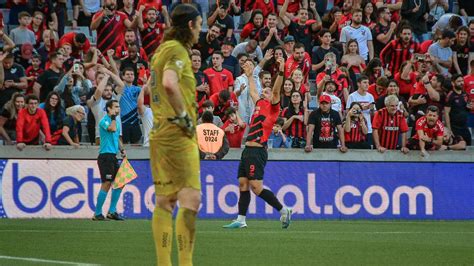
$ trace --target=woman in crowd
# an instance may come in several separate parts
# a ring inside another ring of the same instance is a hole
[[[19,111],[24,108],[25,104],[25,98],[23,94],[18,92],[13,94],[10,100],[4,105],[3,109],[0,114],[0,136],[7,145],[11,145],[13,144],[12,140],[16,140],[16,123],[18,116]]]
[[[453,73],[461,74],[464,76],[470,73],[470,69],[469,62],[474,59],[472,55],[474,52],[474,45],[472,45],[470,41],[471,37],[469,28],[465,26],[461,26],[463,27],[458,28],[456,32],[456,39],[455,43],[452,48],[453,54]]]
[[[409,116],[408,108],[408,104],[406,100],[402,97],[400,97],[399,93],[400,89],[397,81],[393,80],[390,80],[388,84],[387,90],[387,94],[378,98],[376,102],[376,110],[379,110],[385,107],[385,98],[390,95],[396,95],[400,102],[399,105],[398,110],[403,112],[405,118]]]
[[[282,130],[284,131],[287,137],[291,139],[291,148],[304,148],[306,145],[305,108],[303,104],[302,95],[298,90],[293,90],[291,93],[291,103],[288,107],[284,108],[281,115],[285,120]]]
[[[367,123],[362,113],[362,107],[358,102],[353,102],[350,107],[346,115],[345,122],[344,120],[343,125],[345,136],[345,142],[346,146],[350,149],[371,149],[366,139],[368,131]]]
[[[62,123],[65,117],[63,109],[62,104],[61,98],[58,92],[52,91],[48,95],[44,103],[39,104],[39,108],[44,109],[48,118],[52,139],[51,144],[56,145],[61,135],[62,129]]]
[[[258,33],[260,30],[264,25],[264,17],[262,11],[258,9],[257,9],[252,12],[252,13],[250,21],[245,25],[241,32],[240,37],[240,41],[243,42],[246,38],[258,40]]]
[[[369,82],[370,84],[374,84],[376,82],[377,78],[381,76],[383,74],[382,69],[382,64],[380,59],[378,58],[372,58],[374,59],[370,60],[366,68],[363,72],[363,74],[369,77]]]
[[[295,88],[295,84],[293,80],[291,79],[286,79],[283,84],[283,88],[281,91],[281,99],[280,104],[282,109],[283,109],[289,106],[291,101],[291,96],[292,92]]]
[[[66,109],[66,113],[67,117],[63,121],[62,133],[57,144],[60,145],[70,145],[76,148],[80,147],[79,141],[80,143],[80,134],[81,122],[85,117],[86,113],[84,107],[80,105],[75,105]]]
[[[374,6],[373,2],[369,0],[364,0],[361,7],[363,11],[362,21],[362,25],[363,25],[373,30],[377,22],[375,17]]]
[[[352,39],[348,41],[347,45],[346,54],[343,56],[341,60],[341,64],[346,67],[349,71],[351,80],[353,84],[356,84],[357,79],[360,75],[365,69],[366,67],[364,58],[360,56],[359,52],[359,48],[357,40],[353,39]]]
[[[75,63],[73,67],[62,78],[59,83],[54,89],[54,91],[58,92],[63,100],[62,106],[65,109],[74,105],[79,105],[83,102],[80,98],[89,94],[92,89],[92,82],[84,76],[85,72],[84,67],[81,63]]]
[[[278,59],[283,57],[286,63],[287,57],[287,56],[283,47],[282,46],[278,46],[274,48],[274,55],[271,59],[266,62],[264,66],[264,70],[266,70],[270,72],[271,73],[273,82],[275,81],[279,71]]]
[[[309,89],[304,82],[304,77],[303,72],[300,68],[296,68],[291,74],[290,77],[294,82],[294,90],[298,91],[300,92],[302,96],[302,100],[305,102],[309,101],[311,98]]]

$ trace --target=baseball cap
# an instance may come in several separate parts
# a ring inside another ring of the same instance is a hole
[[[320,103],[324,102],[331,103],[331,99],[329,95],[322,95],[319,97],[319,101]]]
[[[28,43],[23,43],[21,46],[21,56],[25,59],[31,59],[31,58],[33,54],[33,49],[34,49],[32,44],[27,42]]]
[[[284,41],[284,43],[293,42],[295,42],[295,38],[291,35],[287,35],[289,36],[285,36]]]

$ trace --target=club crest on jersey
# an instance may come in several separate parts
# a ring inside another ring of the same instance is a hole
[[[182,69],[184,65],[184,62],[181,60],[177,60],[175,63],[178,68]]]
[[[155,32],[156,30],[156,34],[160,34],[160,29],[156,29]]]
[[[120,21],[120,17],[121,16],[117,15],[116,14],[115,19],[118,23]]]

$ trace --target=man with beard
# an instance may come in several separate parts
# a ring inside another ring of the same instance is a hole
[[[456,74],[452,77],[451,81],[453,88],[451,92],[449,92],[446,98],[446,103],[444,108],[446,125],[452,132],[454,136],[459,135],[466,141],[468,146],[472,145],[471,144],[471,134],[468,128],[467,120],[469,111],[474,109],[473,103],[468,102],[468,96],[464,90],[464,80],[462,75]]]
[[[277,15],[274,13],[270,13],[267,18],[267,24],[264,28],[260,29],[258,34],[259,42],[261,48],[265,53],[269,49],[274,49],[276,46],[283,45],[283,40],[285,35],[283,30],[277,29]]]
[[[116,0],[105,0],[105,4],[104,9],[96,13],[93,17],[90,27],[91,30],[97,30],[97,47],[102,53],[106,53],[109,49],[114,49],[119,46],[123,44],[124,40],[124,33],[127,28],[135,28],[137,23],[138,15],[131,22],[125,13],[116,10]]]
[[[388,70],[394,75],[399,72],[400,67],[403,62],[408,61],[413,57],[415,53],[420,53],[420,45],[412,40],[412,31],[411,26],[407,25],[403,25],[400,29],[398,38],[392,41],[385,46],[380,53],[380,57],[383,66],[388,66]]]
[[[335,94],[337,86],[336,81],[332,80],[330,76],[326,75],[323,80],[322,85],[317,88],[317,96],[319,97],[322,95],[328,95],[331,99],[331,109],[337,111],[340,115],[342,119],[342,104],[341,99],[337,96]]]
[[[50,67],[44,72],[38,78],[33,87],[33,92],[40,100],[40,102],[44,102],[48,94],[52,91],[59,81],[59,79],[63,73],[62,69],[64,60],[63,55],[58,52],[54,52],[49,56],[51,63]]]
[[[443,142],[444,127],[443,123],[439,119],[439,109],[435,106],[428,106],[426,115],[420,118],[416,122],[416,133],[408,142],[407,147],[411,150],[421,150],[421,156],[425,157],[429,155],[426,150],[430,150],[439,149]]]
[[[122,60],[120,65],[120,69],[121,73],[124,69],[128,68],[132,68],[134,70],[134,74],[135,78],[133,84],[136,85],[138,84],[138,79],[144,79],[143,74],[138,73],[140,72],[144,73],[143,72],[147,70],[148,70],[148,63],[143,59],[138,56],[138,46],[135,44],[131,44],[128,48],[128,57]]]
[[[295,69],[301,69],[303,73],[304,79],[304,83],[305,85],[308,81],[309,72],[311,69],[311,59],[308,53],[305,52],[305,48],[303,44],[299,43],[297,43],[296,45],[295,43],[293,55],[289,57],[285,65],[285,78],[289,78],[292,74]]]
[[[115,54],[118,58],[123,59],[127,57],[128,55],[128,47],[133,44],[137,44],[137,39],[135,31],[131,29],[127,29],[125,32],[124,37],[124,43],[115,49],[116,53]],[[148,61],[148,57],[145,51],[141,46],[139,51],[138,56],[142,58],[146,61]]]
[[[396,22],[391,21],[391,13],[388,7],[382,7],[377,10],[377,15],[378,21],[376,25],[373,30],[374,44],[374,51],[377,56],[380,52],[392,38],[393,33],[394,33],[397,26]]]
[[[92,97],[88,100],[87,104],[94,116],[95,120],[95,141],[98,146],[100,144],[99,123],[102,119],[107,113],[106,105],[108,101],[114,99],[119,100],[122,93],[125,85],[121,79],[116,75],[111,72],[104,67],[100,67],[96,76],[103,75],[103,77],[100,81]],[[117,118],[117,123],[121,124],[120,115]],[[108,82],[111,78],[114,82]],[[114,94],[114,88],[117,93],[118,94]]]
[[[165,24],[159,23],[157,20],[157,10],[151,7],[146,12],[146,20],[143,19],[142,12],[139,12],[138,27],[140,31],[141,42],[146,53],[147,57],[151,57],[158,46],[160,45],[162,37],[163,37],[164,29],[170,26],[169,23],[168,13],[166,12],[166,8],[163,9],[163,14],[165,18]]]
[[[398,110],[399,104],[400,103],[396,95],[390,95],[384,98],[384,103],[386,107],[381,109],[376,112],[373,121],[372,130],[373,128],[373,139],[374,145],[378,152],[383,153],[387,150],[393,150],[397,149],[399,140],[400,132],[401,134],[401,151],[406,154],[410,150],[406,147],[407,141],[406,134],[408,130],[408,126],[405,118],[402,112]]]
[[[313,34],[317,32],[321,29],[321,23],[317,21],[308,22],[308,10],[305,8],[300,8],[298,12],[297,18],[297,22],[290,19],[286,14],[287,9],[290,2],[290,0],[285,0],[284,4],[280,11],[279,16],[283,22],[286,28],[288,26],[288,31],[290,35],[294,36],[296,42],[304,44],[305,51],[312,51],[312,44]]]
[[[210,26],[217,24],[221,26],[220,34],[217,39],[221,45],[224,40],[230,40],[235,43],[236,41],[234,35],[234,21],[231,15],[229,15],[229,0],[222,0],[217,2],[217,4],[212,5],[208,14],[207,19],[207,24]]]
[[[446,76],[450,76],[449,71],[453,65],[453,61],[452,57],[453,53],[451,48],[454,44],[456,37],[455,33],[449,30],[443,31],[441,39],[434,43],[429,47],[428,52],[430,55],[434,66],[438,69],[440,73]]]
[[[372,39],[372,35],[371,30],[367,27],[361,24],[362,22],[362,9],[355,9],[352,13],[352,21],[351,25],[347,26],[342,29],[340,37],[340,41],[343,45],[344,53],[346,53],[346,44],[349,40],[353,39],[357,40],[359,48],[359,53],[367,62],[374,57],[374,49]]]
[[[467,145],[463,138],[460,136],[454,136],[450,130],[448,129],[450,128],[444,128],[443,143],[439,149],[440,150],[465,150]]]
[[[347,80],[344,74],[339,68],[336,62],[336,54],[329,52],[324,57],[325,66],[324,70],[317,75],[316,80],[317,89],[322,91],[324,87],[326,81],[331,80],[335,81],[338,85],[336,90],[335,95],[340,98],[343,103],[347,102],[349,95],[349,85]],[[330,76],[327,79],[326,76]]]
[[[201,32],[200,34],[198,44],[194,45],[194,49],[196,49],[200,51],[202,61],[206,62],[206,61],[214,52],[215,51],[220,50],[220,45],[217,39],[217,38],[220,34],[221,28],[221,26],[216,23],[209,28],[207,32]],[[203,65],[203,67],[208,67],[205,65]]]
[[[331,98],[327,95],[321,95],[319,98],[320,107],[311,113],[308,119],[308,132],[306,138],[306,143],[305,152],[309,152],[313,151],[313,148],[336,149],[338,145],[338,140],[340,140],[340,146],[339,150],[344,153],[348,151],[345,145],[344,131],[339,113],[331,109]]]
[[[204,70],[204,74],[206,74],[209,80],[210,94],[211,95],[218,93],[222,90],[226,90],[233,91],[233,85],[234,81],[232,73],[226,69],[225,70],[222,66],[224,58],[221,51],[215,51],[212,56],[212,67]]]
[[[77,59],[82,59],[84,54],[86,54],[89,50],[91,46],[89,41],[85,35],[84,33],[69,32],[65,34],[64,34],[59,41],[58,46],[58,47],[62,47],[65,44],[70,44],[71,46],[72,51],[71,56]]]

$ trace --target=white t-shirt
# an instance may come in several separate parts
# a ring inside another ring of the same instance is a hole
[[[349,25],[342,28],[340,38],[340,42],[344,44],[345,45],[349,40],[353,39],[357,40],[359,48],[359,53],[365,60],[369,60],[369,56],[368,41],[372,41],[372,35],[371,30],[367,27],[362,25],[358,28],[354,28],[350,25]]]
[[[369,104],[375,102],[373,95],[367,92],[365,95],[361,95],[357,90],[349,95],[349,98],[346,106],[348,110],[352,103],[353,102],[357,102],[363,105]],[[362,111],[363,114],[366,121],[367,121],[368,133],[371,134],[372,132],[371,120],[370,109],[367,109]]]
[[[330,96],[331,100],[331,109],[340,113],[342,110],[342,103],[340,99],[340,98],[335,95],[331,95],[325,92],[323,92],[323,95],[327,95]]]
[[[153,127],[153,113],[151,108],[147,107],[145,107],[145,111],[144,111],[143,115],[140,116],[141,118],[143,129],[143,134],[144,138],[143,145],[145,147],[149,147],[149,134],[151,131]]]
[[[99,123],[102,119],[107,113],[106,106],[108,100],[106,100],[101,97],[97,100],[96,99],[95,101],[93,96],[93,101],[91,105],[91,110],[95,118],[95,123],[96,139],[99,138]],[[119,101],[121,97],[114,95],[110,98]],[[121,123],[120,115],[119,114],[116,118],[117,123]],[[122,134],[122,132],[120,132],[120,137]]]

